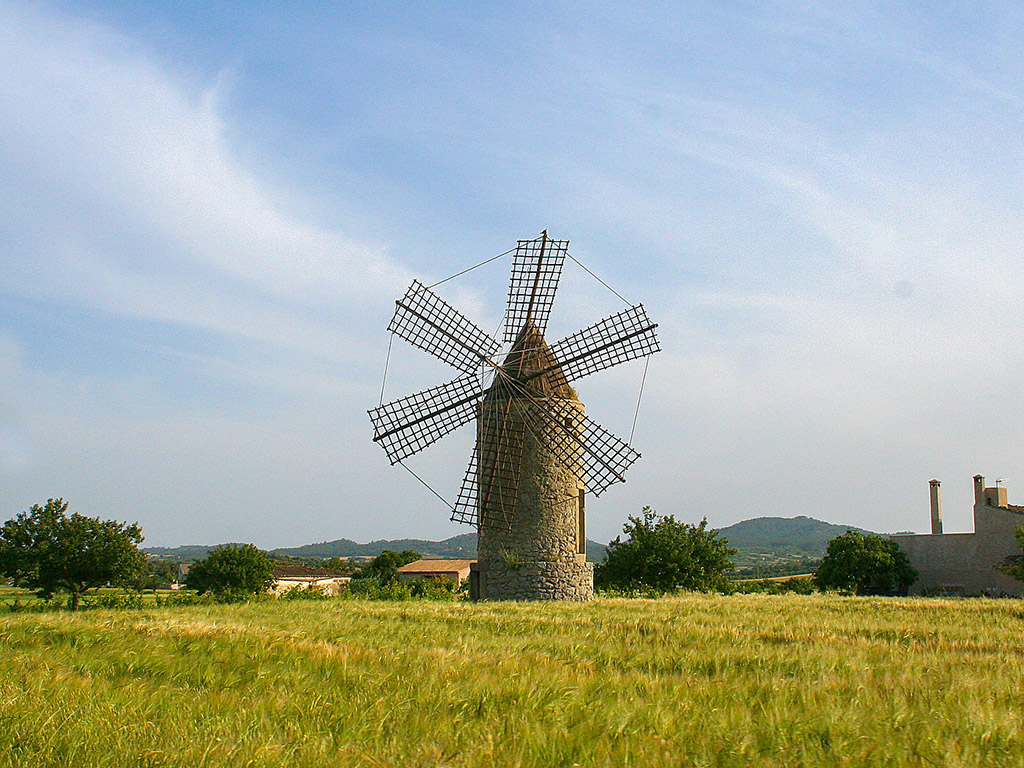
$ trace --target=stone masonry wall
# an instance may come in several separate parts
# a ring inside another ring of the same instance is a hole
[[[1024,515],[1007,509],[979,504],[975,506],[976,531],[972,533],[960,533],[897,535],[890,536],[909,557],[911,564],[918,572],[918,578],[910,588],[910,594],[991,595],[1024,596],[1024,584],[998,570],[997,566],[1007,558],[1022,552],[1014,536],[1015,527],[1024,523]]]
[[[579,534],[582,452],[570,441],[577,459],[575,468],[568,467],[555,454],[549,442],[553,436],[539,437],[526,427],[524,409],[537,407],[521,399],[510,408],[506,401],[498,400],[482,404],[478,427],[478,440],[493,439],[499,425],[506,424],[506,431],[523,435],[520,483],[510,530],[499,527],[482,526],[479,532],[477,573],[479,598],[494,600],[590,600],[593,595],[593,567],[578,550]],[[584,406],[577,401],[562,401],[581,414]],[[490,511],[482,508],[481,517],[486,519]],[[578,425],[572,423],[564,426],[574,430]]]

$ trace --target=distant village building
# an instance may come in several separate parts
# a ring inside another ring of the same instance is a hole
[[[910,594],[1024,596],[1024,583],[1001,572],[1000,567],[1019,561],[1022,551],[1015,537],[1015,528],[1024,525],[1024,506],[1008,505],[1005,487],[986,487],[984,477],[978,474],[974,479],[974,533],[943,533],[940,483],[937,479],[930,482],[931,534],[897,534],[890,537],[909,557],[911,564],[918,572],[918,579],[910,588]]]
[[[421,559],[397,568],[400,580],[409,581],[420,578],[441,578],[454,581],[457,588],[461,586],[462,582],[469,577],[471,566],[477,561],[465,559],[458,560],[442,559]]]
[[[292,588],[308,589],[313,588],[321,589],[329,594],[338,595],[346,588],[351,579],[349,575],[343,575],[335,570],[298,564],[286,564],[278,563],[274,565],[273,576],[275,581],[269,591],[273,594],[280,595]]]
[[[169,589],[176,590],[185,588],[190,568],[190,564],[179,563],[178,566],[176,580],[169,585]]]

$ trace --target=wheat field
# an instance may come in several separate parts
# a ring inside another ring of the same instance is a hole
[[[14,766],[521,766],[1014,766],[1024,764],[1024,606],[1020,601],[857,598],[828,595],[687,595],[656,600],[599,600],[589,604],[479,604],[430,602],[282,601],[237,605],[3,615],[0,619],[0,764]]]

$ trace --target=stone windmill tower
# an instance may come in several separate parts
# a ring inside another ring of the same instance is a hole
[[[470,579],[475,599],[590,599],[593,591],[592,565],[585,558],[585,494],[599,495],[613,483],[624,481],[624,472],[640,456],[631,446],[589,419],[569,382],[624,362],[650,355],[660,350],[655,330],[642,305],[631,306],[549,346],[544,336],[569,243],[550,239],[545,231],[538,239],[519,241],[514,251],[503,344],[462,315],[428,287],[415,281],[397,305],[388,330],[461,371],[460,376],[450,382],[369,410],[376,441],[395,465],[475,418],[477,442],[451,515],[453,520],[474,524],[478,530],[478,562]]]

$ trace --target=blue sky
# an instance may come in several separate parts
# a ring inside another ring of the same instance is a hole
[[[51,496],[64,496],[77,511],[139,521],[153,545],[234,540],[275,547],[343,537],[445,536],[460,532],[437,501],[372,445],[365,410],[377,403],[393,301],[415,277],[431,283],[547,229],[630,301],[643,301],[660,325],[664,352],[652,360],[636,435],[643,456],[628,478],[589,506],[592,537],[607,541],[643,503],[686,520],[725,525],[750,516],[799,514],[886,531],[925,529],[928,479],[943,479],[948,530],[968,530],[972,474],[1009,478],[1011,503],[1024,459],[1023,354],[1016,343],[1022,311],[1024,13],[1016,3],[860,3],[396,3],[392,4],[0,2],[0,510],[8,517]],[[579,383],[592,418],[627,435],[643,366],[633,363]],[[551,324],[555,339],[622,307],[608,291],[568,269]],[[486,328],[499,321],[508,265],[497,263],[445,286],[445,296]],[[449,498],[458,489],[471,437],[461,433],[430,449],[412,465]],[[448,369],[396,343],[387,395],[393,398],[452,378]]]

